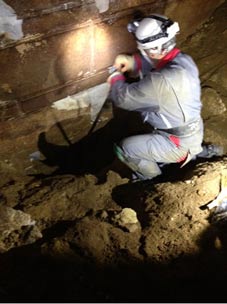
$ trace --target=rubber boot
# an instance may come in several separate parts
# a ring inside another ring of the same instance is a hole
[[[198,154],[197,157],[204,158],[211,158],[215,156],[223,156],[224,152],[224,151],[223,147],[213,144],[209,144],[207,145],[203,145],[202,148],[203,146],[203,151]]]

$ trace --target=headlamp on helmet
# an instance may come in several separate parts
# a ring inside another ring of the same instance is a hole
[[[135,20],[129,23],[128,24],[127,26],[128,32],[135,34],[136,31],[139,25],[139,20]]]

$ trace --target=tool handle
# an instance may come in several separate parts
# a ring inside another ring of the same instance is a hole
[[[116,67],[112,66],[110,66],[109,68],[108,66],[108,71],[110,75],[117,71]]]

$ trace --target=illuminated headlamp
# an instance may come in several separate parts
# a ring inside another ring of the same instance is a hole
[[[128,22],[127,28],[128,32],[133,33],[135,33],[137,28],[138,28],[139,24],[139,20],[134,20],[136,21],[133,21],[129,23]]]

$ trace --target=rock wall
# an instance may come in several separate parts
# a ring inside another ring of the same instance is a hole
[[[0,87],[0,99],[1,121],[14,117],[18,117],[51,104],[55,101],[101,83],[107,79],[107,67],[111,65],[116,55],[121,52],[133,52],[136,48],[134,39],[127,31],[127,22],[139,11],[144,14],[157,13],[165,14],[179,21],[183,32],[179,36],[179,42],[183,40],[194,32],[196,28],[208,18],[211,14],[223,1],[206,1],[206,7],[203,0],[161,0],[157,1],[141,0],[131,0],[123,1],[117,0],[107,1],[93,0],[79,1],[53,0],[45,1],[19,1],[7,0],[6,3],[14,9],[19,19],[23,19],[23,38],[16,41],[10,40],[5,36],[1,36],[0,45],[0,68],[1,72]],[[100,2],[108,6],[104,9],[100,6]]]

